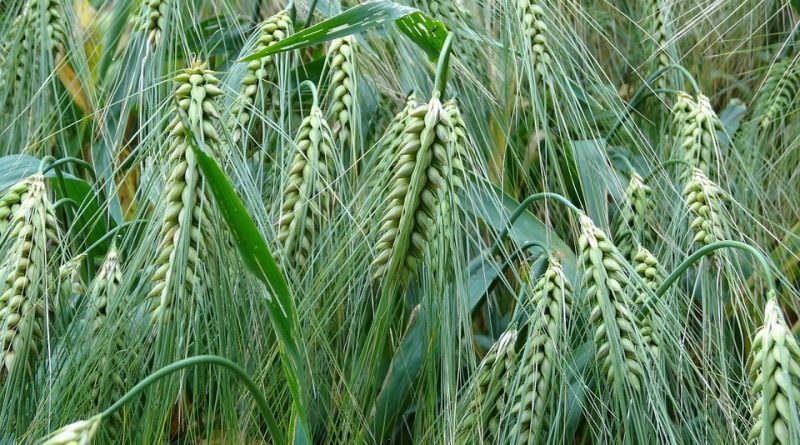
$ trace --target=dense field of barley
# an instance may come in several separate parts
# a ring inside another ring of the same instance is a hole
[[[120,0],[0,0],[0,445],[179,444],[433,444],[438,445],[595,444],[800,444],[800,0]]]

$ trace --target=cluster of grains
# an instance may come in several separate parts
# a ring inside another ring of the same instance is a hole
[[[752,344],[750,372],[754,379],[752,390],[752,417],[754,424],[747,440],[764,445],[778,444],[783,445],[796,444],[800,434],[799,426],[800,422],[800,347],[786,323],[782,312],[776,299],[772,298],[767,303],[763,328],[758,331]]]
[[[716,132],[723,132],[722,124],[712,108],[707,97],[700,95],[695,102],[689,94],[681,93],[673,108],[674,117],[678,132],[677,147],[677,154],[688,164],[705,172],[715,171],[716,160],[719,154],[719,144]],[[686,180],[690,174],[690,169],[686,168],[680,178]]]
[[[171,144],[167,164],[170,168],[164,200],[165,204],[159,237],[160,241],[151,279],[152,287],[147,297],[153,324],[169,321],[173,316],[171,311],[176,299],[184,293],[178,290],[182,288],[189,294],[195,282],[199,256],[203,251],[203,224],[207,224],[207,215],[210,204],[203,190],[202,178],[181,117],[184,113],[191,131],[197,138],[205,141],[206,145],[213,148],[219,140],[215,128],[218,121],[215,98],[223,94],[218,87],[219,81],[203,64],[195,63],[176,77],[175,104],[176,109],[175,116],[168,128],[171,136]]]
[[[419,106],[415,95],[411,94],[407,99],[404,108],[397,113],[388,125],[384,135],[381,139],[378,146],[380,150],[377,156],[376,168],[374,169],[377,173],[374,177],[379,177],[385,172],[389,172],[393,170],[396,163],[398,152],[403,140],[403,135],[407,120],[411,112]]]
[[[6,62],[10,63],[9,72],[14,72],[16,82],[23,82],[31,76],[31,68],[28,57],[40,51],[42,41],[47,51],[54,58],[49,62],[54,63],[56,55],[64,52],[66,39],[64,18],[60,3],[53,0],[29,0],[26,4],[20,15],[15,18],[11,26],[12,33],[18,35],[14,46],[15,55],[13,59],[9,57]],[[45,35],[41,35],[37,30],[46,29]]]
[[[114,309],[114,303],[123,277],[117,250],[112,246],[109,250],[104,261],[90,286],[89,293],[91,308],[90,320],[92,333],[95,338],[99,338],[102,325],[110,320],[109,315]],[[125,384],[117,366],[116,358],[125,348],[123,337],[118,335],[111,350],[103,354],[96,372],[92,377],[92,399],[96,408],[101,409],[108,404],[108,400],[116,400],[124,394]],[[121,415],[117,411],[110,420],[112,425],[109,431],[113,433],[122,422]]]
[[[52,276],[49,266],[52,262],[52,247],[58,242],[56,221],[52,207],[48,197],[43,176],[36,175],[27,179],[28,189],[12,219],[8,232],[4,255],[0,269],[3,279],[0,297],[0,367],[0,380],[13,372],[15,368],[21,364],[29,369],[29,360],[37,355],[43,338],[42,326],[44,317],[47,282]]]
[[[380,237],[376,245],[376,256],[373,262],[373,279],[387,278],[389,282],[399,279],[403,283],[414,274],[427,249],[427,245],[436,231],[436,217],[442,209],[441,203],[451,203],[453,198],[450,192],[458,185],[453,164],[456,135],[452,113],[453,107],[444,107],[435,93],[430,102],[410,110],[406,118],[389,187],[388,203],[380,225]]]
[[[247,62],[245,75],[241,83],[241,89],[238,97],[232,107],[232,117],[230,122],[232,142],[237,144],[242,138],[242,132],[249,124],[259,94],[266,94],[265,90],[269,91],[270,86],[276,82],[278,77],[278,68],[276,64],[276,55],[268,55],[252,61]],[[284,10],[265,20],[260,26],[256,44],[253,52],[261,51],[279,42],[292,33],[292,26],[288,11]]]
[[[88,420],[75,422],[60,429],[40,445],[91,445],[101,421],[100,417],[95,417]]]
[[[624,198],[620,204],[614,225],[615,244],[626,259],[631,259],[637,244],[652,245],[653,236],[648,224],[653,210],[652,189],[645,184],[641,176],[637,172],[632,172],[628,185],[625,190]]]
[[[141,0],[141,4],[138,21],[138,29],[145,33],[150,50],[153,51],[160,41],[162,33],[166,27],[170,5],[170,0]]]
[[[516,0],[516,6],[517,12],[522,28],[525,37],[529,43],[528,55],[531,59],[532,65],[532,72],[536,82],[543,82],[548,85],[551,81],[551,55],[548,40],[548,28],[543,19],[544,13],[543,9],[537,0]]]
[[[596,346],[596,361],[607,383],[613,387],[616,382],[624,382],[637,393],[641,391],[641,382],[645,374],[642,339],[637,319],[630,310],[634,302],[625,290],[631,288],[631,283],[623,267],[623,260],[615,247],[601,230],[585,215],[580,215],[581,232],[579,240],[579,260],[584,272],[582,280],[586,300],[592,304],[590,320],[595,326],[593,338]]]
[[[665,274],[657,258],[647,249],[642,246],[638,246],[633,255],[632,261],[632,265],[636,273],[645,285],[647,289],[638,291],[638,296],[635,301],[635,305],[640,308],[648,302],[650,293],[646,290],[656,291],[665,278]],[[657,307],[649,311],[639,319],[640,333],[645,344],[653,357],[657,357],[659,350],[659,340],[658,336],[654,331],[654,317],[658,317],[662,312],[663,308]]]
[[[527,331],[521,362],[517,367],[517,372],[520,376],[520,381],[508,399],[508,411],[510,428],[506,431],[506,440],[502,443],[531,444],[542,443],[549,425],[547,423],[551,415],[549,403],[553,392],[558,389],[557,369],[563,358],[559,355],[566,340],[567,325],[572,305],[572,287],[565,277],[560,264],[557,260],[551,259],[547,268],[534,286],[528,285],[526,292],[527,299],[524,303],[528,314]]]
[[[668,66],[672,63],[669,52],[671,33],[669,29],[670,17],[669,18],[670,6],[670,2],[663,0],[651,0],[648,6],[647,17],[650,24],[649,28],[652,33],[650,37],[655,44],[656,48],[654,52],[656,56],[655,66],[655,70],[659,70]],[[656,88],[661,89],[668,88],[667,75],[662,75],[656,81]]]
[[[683,191],[684,200],[693,218],[690,225],[695,234],[693,241],[701,245],[707,245],[727,238],[725,234],[725,223],[723,203],[724,192],[699,169],[695,168],[691,172],[691,177]]]
[[[332,128],[334,140],[341,151],[354,145],[355,106],[357,102],[356,81],[355,39],[351,36],[336,40],[332,43],[327,55],[328,65],[330,72],[328,117]]]
[[[28,181],[21,181],[9,187],[0,197],[0,234],[5,234],[7,231],[12,221],[13,216],[18,210],[23,197],[27,194],[30,182]]]
[[[513,368],[516,357],[515,346],[518,332],[515,328],[505,332],[491,348],[481,362],[474,377],[469,400],[465,407],[464,415],[459,427],[456,443],[461,444],[474,443],[476,437],[492,438],[485,443],[495,443],[498,435],[499,425],[505,402],[504,394],[508,376]]]
[[[281,205],[281,215],[278,225],[278,238],[282,251],[282,258],[297,268],[303,269],[311,253],[312,245],[320,230],[325,219],[329,217],[333,206],[333,182],[336,176],[337,162],[331,131],[319,107],[314,105],[301,123],[295,141],[295,154],[290,167]]]
[[[759,129],[763,134],[767,134],[774,123],[781,120],[792,108],[800,87],[800,72],[797,68],[797,62],[792,58],[786,58],[774,64],[770,70],[762,92],[755,108],[759,121]]]

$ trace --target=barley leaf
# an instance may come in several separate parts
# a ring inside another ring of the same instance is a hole
[[[214,159],[197,146],[194,136],[190,134],[190,139],[203,175],[218,204],[222,215],[233,236],[242,258],[250,271],[270,289],[268,301],[268,314],[279,342],[284,371],[289,388],[294,400],[294,408],[299,420],[298,441],[308,443],[302,436],[309,437],[305,428],[307,416],[301,386],[304,370],[304,348],[299,332],[298,314],[289,288],[266,243],[225,174]]]
[[[306,47],[376,28],[396,21],[399,28],[427,53],[437,56],[447,34],[444,24],[423,14],[417,9],[384,0],[373,0],[349,9],[337,15],[296,33],[277,43],[245,57],[240,60],[245,62],[259,59],[266,56],[282,52]]]

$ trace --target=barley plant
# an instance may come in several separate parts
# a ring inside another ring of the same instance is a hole
[[[800,444],[800,126],[796,104],[800,99],[800,3],[792,1],[325,0],[3,0],[0,8],[0,444],[615,444]]]

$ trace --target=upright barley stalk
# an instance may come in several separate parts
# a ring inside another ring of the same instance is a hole
[[[485,443],[495,443],[504,406],[505,401],[503,397],[508,377],[512,371],[516,355],[515,348],[518,333],[515,328],[505,332],[490,349],[481,362],[474,376],[467,398],[461,420],[458,427],[456,443],[462,445],[478,442],[477,438],[484,438]]]
[[[380,229],[381,235],[376,246],[376,256],[373,262],[373,279],[385,278],[390,288],[398,282],[406,282],[416,271],[419,261],[423,258],[435,227],[438,203],[452,199],[450,193],[455,185],[453,177],[453,146],[456,136],[451,110],[442,106],[436,92],[428,104],[421,105],[410,111],[405,123],[402,139],[389,189],[388,204],[382,218]]]
[[[200,268],[199,256],[204,253],[203,225],[208,224],[209,201],[205,194],[202,180],[194,153],[190,146],[182,117],[184,113],[194,135],[212,149],[217,147],[219,140],[215,127],[219,119],[214,99],[222,94],[218,86],[219,82],[203,64],[195,63],[176,77],[175,101],[176,113],[168,128],[171,138],[170,150],[167,164],[170,168],[165,197],[165,208],[162,218],[158,251],[153,274],[151,278],[152,288],[147,296],[151,320],[154,325],[171,320],[175,315],[172,311],[177,299],[188,298],[199,279],[196,275]],[[185,263],[185,267],[176,267]]]
[[[632,259],[637,244],[651,245],[653,241],[653,235],[648,225],[653,210],[652,189],[645,184],[641,176],[637,172],[632,172],[628,185],[625,190],[624,198],[620,204],[614,223],[614,240],[620,251],[626,259]]]
[[[356,107],[358,102],[357,91],[356,51],[355,40],[351,35],[344,38],[335,40],[331,45],[327,53],[328,67],[330,72],[329,93],[329,101],[327,116],[332,128],[334,141],[339,149],[350,154],[350,163],[355,163],[359,154],[355,152],[355,126],[359,118]]]
[[[280,257],[297,268],[303,268],[312,253],[312,246],[325,220],[329,218],[333,208],[334,192],[333,187],[337,169],[337,160],[331,131],[318,105],[314,90],[314,103],[308,115],[301,123],[295,141],[296,152],[290,167],[281,205],[281,215],[278,225],[278,240],[282,250]]]
[[[700,169],[694,168],[691,172],[691,176],[683,191],[684,199],[693,217],[690,227],[695,231],[694,242],[704,246],[717,241],[727,239],[726,232],[726,223],[723,204],[724,193],[714,182],[708,179]]]
[[[771,445],[775,444],[786,445],[800,443],[800,346],[786,323],[776,297],[771,295],[765,309],[764,325],[756,334],[752,345],[751,356],[750,373],[753,378],[752,397],[753,402],[751,412],[753,424],[748,440],[762,445]]]
[[[687,93],[680,93],[673,108],[674,118],[678,130],[677,149],[676,155],[693,167],[708,173],[717,171],[716,167],[719,156],[719,142],[716,133],[724,131],[718,117],[712,108],[707,97],[700,95],[695,102]],[[691,172],[688,168],[681,175],[681,180],[687,180]]]
[[[276,62],[278,55],[268,55],[252,61],[247,62],[245,75],[241,83],[239,94],[232,107],[232,116],[228,123],[231,130],[232,144],[238,144],[242,139],[242,131],[246,133],[253,113],[259,111],[256,107],[259,94],[266,96],[267,92],[271,91],[278,79],[279,71]],[[288,10],[283,10],[265,20],[259,27],[257,40],[254,52],[260,51],[279,42],[292,33],[292,26]]]
[[[579,260],[583,270],[583,286],[586,300],[592,304],[590,321],[595,325],[594,340],[596,348],[596,361],[607,384],[611,385],[621,398],[626,394],[624,387],[629,387],[637,393],[641,392],[641,384],[645,376],[642,337],[636,318],[631,311],[634,302],[625,290],[631,288],[631,283],[623,267],[623,261],[614,245],[610,243],[605,234],[585,215],[580,215],[581,234],[579,240]]]
[[[560,264],[556,259],[551,259],[545,272],[534,285],[528,284],[525,293],[527,300],[523,302],[528,317],[527,326],[527,334],[521,360],[516,371],[520,381],[508,398],[507,423],[512,427],[507,429],[504,443],[527,444],[543,443],[546,436],[553,413],[551,404],[553,393],[559,390],[558,370],[563,360],[563,352],[567,346],[567,325],[572,305],[572,287],[566,279]],[[509,383],[514,381],[513,376],[509,376]]]
[[[58,243],[56,220],[47,193],[43,175],[34,175],[26,180],[28,189],[12,219],[8,234],[9,238],[0,271],[4,277],[0,299],[0,342],[0,381],[4,380],[20,366],[31,372],[31,359],[35,357],[42,346],[43,336],[43,326],[48,284],[48,280],[53,278],[53,272],[49,266],[53,262],[55,254],[54,246]]]

